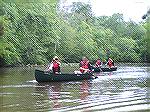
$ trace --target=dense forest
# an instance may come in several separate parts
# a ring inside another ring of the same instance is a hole
[[[122,14],[117,13],[110,16],[105,16],[95,17],[92,11],[90,4],[87,4],[79,2],[74,2],[72,6],[70,7],[71,11],[67,12],[66,10],[60,9],[57,0],[23,0],[4,0],[0,0],[0,66],[9,65],[16,65],[39,64],[45,64],[50,60],[56,55],[60,58],[62,62],[69,63],[79,62],[82,56],[86,56],[92,61],[96,60],[97,58],[101,58],[104,62],[108,56],[112,57],[116,62],[150,62],[150,44],[150,18],[148,17],[140,23],[137,23],[133,21],[125,21]]]

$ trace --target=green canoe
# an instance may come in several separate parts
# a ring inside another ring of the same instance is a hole
[[[59,74],[47,73],[43,71],[39,70],[35,70],[35,78],[37,82],[54,82],[65,81],[69,81],[82,80],[89,79],[93,78],[93,74],[92,73],[80,74],[73,74],[75,73],[69,74],[63,73]]]
[[[94,70],[94,72],[110,72],[118,70],[117,69],[117,67],[107,68],[109,67],[104,67],[100,68],[93,68]]]

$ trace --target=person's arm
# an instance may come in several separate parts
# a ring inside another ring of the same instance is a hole
[[[61,65],[60,61],[58,61],[60,60],[56,61],[59,65]]]
[[[101,60],[101,65],[102,67],[103,63]]]
[[[107,60],[106,65],[108,65],[109,60]]]
[[[96,60],[95,66],[97,66],[98,65]]]
[[[58,62],[59,65],[62,65],[60,64],[62,63]]]
[[[114,60],[112,63],[113,66],[116,66],[114,64]]]
[[[92,66],[89,62],[88,66],[89,70],[92,70]]]

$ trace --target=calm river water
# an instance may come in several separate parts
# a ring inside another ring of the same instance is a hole
[[[94,111],[111,112],[133,111],[137,112],[137,111],[141,112],[146,111],[146,112],[150,111],[150,66],[147,64],[118,64],[118,70],[114,72],[106,73],[97,73],[98,78],[93,80],[74,81],[68,82],[43,83],[36,83],[34,76],[34,72],[35,68],[0,68],[0,108],[1,112],[15,112],[26,111],[30,112],[35,111],[76,111],[86,111],[90,112]],[[76,70],[76,67],[72,67],[68,66],[64,71],[70,72]]]

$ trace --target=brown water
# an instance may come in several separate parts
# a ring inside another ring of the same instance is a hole
[[[93,80],[74,81],[66,82],[41,83],[37,83],[34,78],[34,68],[0,68],[0,109],[2,112],[14,112],[27,111],[29,112],[36,111],[92,111],[116,112],[123,111],[137,111],[141,112],[146,111],[146,112],[150,111],[150,66],[147,64],[128,64],[124,65],[120,64],[118,66],[118,70],[114,72],[102,73],[97,73],[98,78]],[[70,72],[76,69],[76,67],[72,67],[68,66],[64,71]]]

